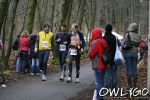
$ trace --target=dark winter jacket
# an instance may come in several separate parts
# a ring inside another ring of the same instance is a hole
[[[67,48],[66,48],[68,51],[68,47],[70,42],[70,34],[66,33],[58,32],[60,33],[57,33],[55,38],[56,44],[57,42],[59,47],[60,44],[65,44],[63,42],[67,42],[68,43],[64,45],[66,45]],[[60,41],[59,42],[56,40],[60,39]]]
[[[106,30],[105,35],[103,38],[107,41],[107,42],[109,49],[110,54],[111,56],[111,60],[110,64],[114,64],[114,60],[116,49],[116,38],[111,32],[107,32]]]
[[[34,52],[36,42],[37,36],[38,35],[31,35],[30,38],[30,57],[33,58],[37,58],[38,57],[38,53],[40,52],[35,53],[37,52]]]

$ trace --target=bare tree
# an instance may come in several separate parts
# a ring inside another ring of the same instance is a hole
[[[29,31],[29,33],[32,33],[33,24],[34,20],[35,11],[37,3],[37,0],[28,0],[29,4],[28,2],[28,6],[25,19],[24,28],[25,29]]]
[[[0,31],[1,33],[1,29],[3,24],[4,18],[7,12],[6,9],[7,11],[7,5],[9,0],[0,0],[0,14],[1,12],[0,17]]]

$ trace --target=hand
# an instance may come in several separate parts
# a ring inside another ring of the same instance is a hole
[[[57,38],[57,42],[60,42],[61,41],[60,37],[58,40]]]
[[[38,49],[36,48],[35,47],[34,52],[37,53]]]
[[[53,58],[53,54],[51,50],[50,52],[50,54],[49,58]]]
[[[63,44],[67,44],[67,41],[66,41],[64,42],[63,43]]]

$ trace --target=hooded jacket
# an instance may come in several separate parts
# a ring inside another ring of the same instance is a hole
[[[128,31],[125,35],[125,41],[128,37],[128,33],[130,36],[131,41],[137,44],[138,45],[133,45],[133,48],[128,51],[137,51],[139,45],[141,40],[141,37],[139,33],[138,32],[138,25],[135,23],[133,23],[129,25],[128,30]]]
[[[98,68],[100,70],[105,70],[107,67],[107,65],[103,63],[102,58],[102,54],[103,56],[104,49],[107,45],[106,41],[102,38],[102,30],[99,28],[94,28],[91,33],[92,34],[92,38],[90,40],[90,44],[89,57],[91,58],[92,62],[92,67],[97,69]]]
[[[19,40],[19,49],[22,51],[27,51],[28,53],[29,49],[29,40],[27,36],[21,36]]]

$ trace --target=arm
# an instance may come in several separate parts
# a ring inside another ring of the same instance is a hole
[[[56,43],[60,43],[59,37],[59,33],[57,33],[55,39]]]
[[[35,50],[33,51],[37,52],[38,51],[39,41],[39,35],[38,33],[36,40],[35,46]]]
[[[85,46],[85,42],[84,38],[83,33],[79,32],[79,36],[82,42],[81,48],[82,47],[84,50]]]
[[[89,56],[90,58],[94,58],[98,51],[97,52],[98,48],[98,43],[94,43],[96,44],[93,44],[93,48],[92,46],[89,52]]]

